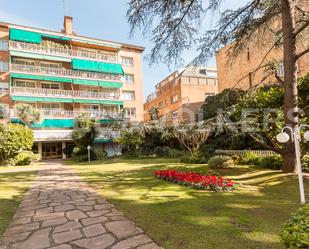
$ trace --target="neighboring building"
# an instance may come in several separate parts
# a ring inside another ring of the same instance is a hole
[[[218,76],[219,93],[220,92],[227,88],[240,88],[245,90],[251,87],[259,84],[276,83],[277,81],[275,77],[270,77],[264,78],[270,73],[265,70],[265,65],[271,62],[276,61],[278,64],[278,70],[277,72],[278,76],[283,77],[284,72],[283,65],[283,50],[281,46],[273,48],[271,52],[268,52],[273,44],[271,38],[264,37],[265,39],[261,45],[249,46],[240,54],[235,59],[228,56],[229,45],[224,47],[217,52],[216,57]],[[298,61],[298,76],[300,77],[309,72],[309,54],[302,56]],[[302,51],[308,47],[308,38],[298,44],[297,48],[298,52]],[[261,69],[256,70],[260,65]]]
[[[174,72],[156,85],[156,91],[148,96],[145,105],[144,103],[145,119],[146,123],[151,120],[151,116],[150,112],[156,110],[158,119],[169,122],[194,122],[199,109],[204,102],[205,98],[211,95],[214,95],[218,93],[217,77],[217,72],[215,68],[201,67],[188,67],[190,68],[181,69]]]
[[[7,121],[18,122],[14,109],[16,103],[28,103],[41,110],[42,122],[33,126],[35,142],[35,146],[44,158],[52,158],[63,157],[62,152],[65,147],[71,146],[71,135],[74,118],[83,113],[87,113],[102,123],[111,122],[117,120],[143,121],[142,79],[141,70],[141,54],[144,49],[143,47],[81,36],[74,33],[72,27],[72,17],[65,16],[64,21],[64,28],[63,32],[57,32],[7,23],[0,23],[0,104],[6,108],[8,113]],[[106,131],[102,130],[102,133],[97,142],[110,142],[111,134]]]

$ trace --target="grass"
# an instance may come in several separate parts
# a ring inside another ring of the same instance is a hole
[[[7,173],[0,173],[0,240],[6,228],[9,223],[14,215],[16,210],[24,195],[30,186],[32,181],[36,174],[36,170],[32,171],[23,172]]]
[[[36,169],[41,165],[38,163],[29,165],[21,166],[4,166],[0,165],[0,174],[1,172],[1,171],[12,170],[21,170],[25,169],[29,170],[31,169],[35,170]]]
[[[145,159],[118,159],[88,164],[75,164],[71,162],[69,164],[93,186],[121,210],[159,244],[167,249],[200,249],[217,248],[258,249],[283,248],[278,235],[291,213],[296,211],[299,207],[298,183],[295,175],[284,174],[278,171],[266,170],[244,167],[214,171],[208,170],[206,165],[193,165],[178,163],[177,160],[169,159],[143,158]],[[173,169],[184,171],[194,171],[204,173],[219,174],[230,178],[238,182],[239,186],[237,191],[220,193],[208,192],[191,189],[158,179],[154,178],[153,171],[159,169]],[[305,183],[307,194],[309,183],[308,178]]]

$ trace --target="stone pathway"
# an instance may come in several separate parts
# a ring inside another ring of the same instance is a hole
[[[161,249],[139,228],[134,223],[130,221],[119,211],[91,188],[76,175],[72,171],[69,167],[64,166],[60,161],[46,164],[40,171],[32,187],[19,207],[11,223],[8,227],[3,238],[0,242],[0,249],[43,249],[47,248],[54,249],[78,249],[82,248],[97,249]]]

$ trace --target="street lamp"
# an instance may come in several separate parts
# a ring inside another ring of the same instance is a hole
[[[301,201],[302,204],[305,204],[305,199],[304,186],[302,172],[301,160],[300,145],[301,137],[300,132],[302,128],[309,128],[309,125],[307,125],[303,124],[298,127],[295,127],[294,129],[289,126],[285,126],[277,136],[276,139],[277,137],[278,142],[283,143],[287,143],[290,139],[290,135],[283,130],[287,130],[286,129],[290,130],[291,136],[291,141],[294,142],[296,159],[297,164],[297,168],[299,184],[300,193]],[[304,132],[304,139],[305,141],[309,141],[309,131]]]
[[[89,163],[91,159],[90,154],[91,146],[89,145],[87,146],[88,154],[88,161]]]

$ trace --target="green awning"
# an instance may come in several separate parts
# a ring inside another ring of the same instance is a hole
[[[45,55],[33,53],[23,52],[15,51],[11,51],[10,55],[13,56],[23,57],[28,58],[34,58],[44,60],[56,61],[71,62],[71,59],[58,56]]]
[[[111,100],[100,100],[100,104],[113,105],[120,105],[120,106],[124,104],[124,102],[123,101]]]
[[[69,103],[73,103],[73,99],[65,98],[47,98],[41,97],[23,96],[18,96],[12,95],[11,97],[13,101],[33,102],[52,102]]]
[[[98,86],[99,82],[98,84],[98,81],[87,80],[79,79],[73,79],[73,83],[75,84],[88,85],[94,86]]]
[[[74,99],[74,102],[77,103],[85,103],[96,104],[100,104],[101,102],[101,100],[89,99]]]
[[[37,128],[73,128],[74,124],[74,120],[72,119],[45,119],[39,124],[33,124],[32,127]]]
[[[34,43],[40,44],[42,42],[42,38],[41,34],[34,32],[30,31],[22,30],[11,28],[10,31],[10,40],[19,41],[25,42]]]
[[[98,143],[107,143],[112,142],[112,139],[97,139],[93,142]]]
[[[123,75],[124,73],[123,69],[121,65],[121,64],[108,63],[102,62],[93,61],[77,59],[72,59],[72,68],[76,70],[92,71],[97,72],[102,72],[112,74],[119,74]]]
[[[71,39],[72,38],[65,37],[54,35],[46,34],[42,34],[42,37],[47,38],[55,39],[65,41],[70,41]]]
[[[123,84],[122,82],[115,82],[103,81],[99,81],[98,84],[99,86],[109,88],[120,88],[124,85]]]
[[[63,82],[72,83],[73,81],[72,79],[68,78],[57,77],[49,76],[43,76],[35,75],[25,74],[11,73],[11,78],[28,79],[39,80],[50,81],[59,82]]]

